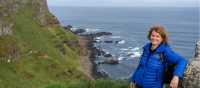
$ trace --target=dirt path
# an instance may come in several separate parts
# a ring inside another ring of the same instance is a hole
[[[90,57],[90,52],[87,47],[87,45],[89,41],[86,37],[82,36],[79,36],[79,39],[80,51],[81,49],[80,54],[80,61],[82,69],[82,71],[88,78],[93,80],[94,78],[92,76],[92,66],[93,66],[90,60],[89,55]]]

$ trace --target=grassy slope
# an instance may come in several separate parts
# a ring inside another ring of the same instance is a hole
[[[20,55],[19,60],[12,61],[11,63],[6,63],[5,61],[1,61],[0,68],[0,88],[15,88],[13,87],[20,88],[43,88],[51,84],[65,84],[67,83],[84,79],[84,77],[80,72],[79,70],[80,66],[78,62],[78,55],[75,50],[70,49],[68,46],[62,44],[63,39],[64,40],[70,39],[77,40],[76,36],[68,32],[65,33],[63,29],[58,27],[43,27],[41,26],[33,19],[31,7],[26,6],[29,8],[25,8],[16,14],[18,15],[13,15],[12,17],[8,18],[9,20],[14,21],[14,35],[12,36],[4,36],[8,39],[2,38],[2,42],[9,41],[11,40],[9,39],[15,39],[15,43],[16,43],[20,50]],[[61,45],[61,47],[63,46],[66,53],[65,55],[60,52],[58,48],[56,48],[57,45]]]
[[[94,81],[83,81],[88,79],[81,73],[80,68],[80,64],[78,60],[79,57],[77,52],[78,48],[74,50],[67,46],[61,43],[64,40],[77,40],[76,36],[69,32],[64,32],[63,28],[57,27],[43,27],[38,24],[33,18],[32,11],[33,11],[29,5],[27,8],[24,8],[15,15],[7,18],[10,21],[14,22],[14,29],[13,36],[5,36],[2,38],[0,38],[1,43],[1,47],[4,44],[11,43],[17,46],[20,52],[20,56],[16,59],[13,60],[9,63],[5,61],[1,61],[0,66],[0,88],[126,88],[127,83],[119,81],[100,80]],[[66,54],[62,54],[56,46],[59,45],[63,46]],[[0,52],[4,52],[4,48],[0,48]],[[10,40],[11,42],[5,42]]]

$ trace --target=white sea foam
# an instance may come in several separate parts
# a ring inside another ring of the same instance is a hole
[[[127,42],[125,40],[121,40],[117,43],[120,44],[125,44]]]
[[[131,58],[135,58],[137,56],[133,55],[130,55]]]
[[[135,48],[131,47],[127,47],[129,48],[121,48],[120,51],[121,53],[125,53],[125,55],[132,58],[136,57],[140,57],[142,52],[141,53],[140,47],[133,47]]]
[[[83,29],[87,32],[85,33],[90,33],[99,31],[101,29],[89,28],[84,28],[78,27],[74,27],[70,29],[73,31],[75,31],[79,29]]]
[[[74,27],[70,29],[73,31],[75,31],[79,28]]]
[[[120,51],[127,51],[129,49],[125,48],[121,48]]]
[[[128,56],[131,58],[140,57],[141,56],[141,52],[134,52]]]
[[[121,36],[112,36],[109,38],[115,38],[113,39],[120,38],[121,38]]]
[[[84,29],[87,31],[85,32],[95,32],[100,30],[101,29],[89,28]]]
[[[137,51],[139,52],[134,52],[135,57],[140,57],[141,56],[141,52]]]
[[[136,47],[131,50],[136,51],[137,51],[141,48],[138,47]]]
[[[118,59],[119,61],[122,60],[127,59],[124,57],[119,57]]]

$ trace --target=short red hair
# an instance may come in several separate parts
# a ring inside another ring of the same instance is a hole
[[[167,32],[166,32],[164,27],[160,25],[155,25],[151,27],[148,33],[148,36],[147,36],[150,41],[150,38],[153,31],[157,32],[162,38],[163,39],[162,43],[168,44],[168,39]]]

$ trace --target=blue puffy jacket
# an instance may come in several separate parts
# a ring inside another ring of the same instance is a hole
[[[164,73],[165,65],[159,60],[161,60],[160,58],[161,52],[163,55],[166,63],[176,64],[176,67],[173,73],[173,75],[175,75],[179,77],[180,78],[184,77],[183,76],[184,71],[187,64],[187,63],[186,59],[185,59],[172,51],[170,47],[166,44],[160,44],[158,48],[153,52],[150,50],[151,46],[151,43],[147,43],[143,48],[143,53],[140,59],[139,65],[138,66],[131,79],[131,81],[136,83],[138,85],[143,87],[141,88],[161,88],[163,87],[163,83]]]

